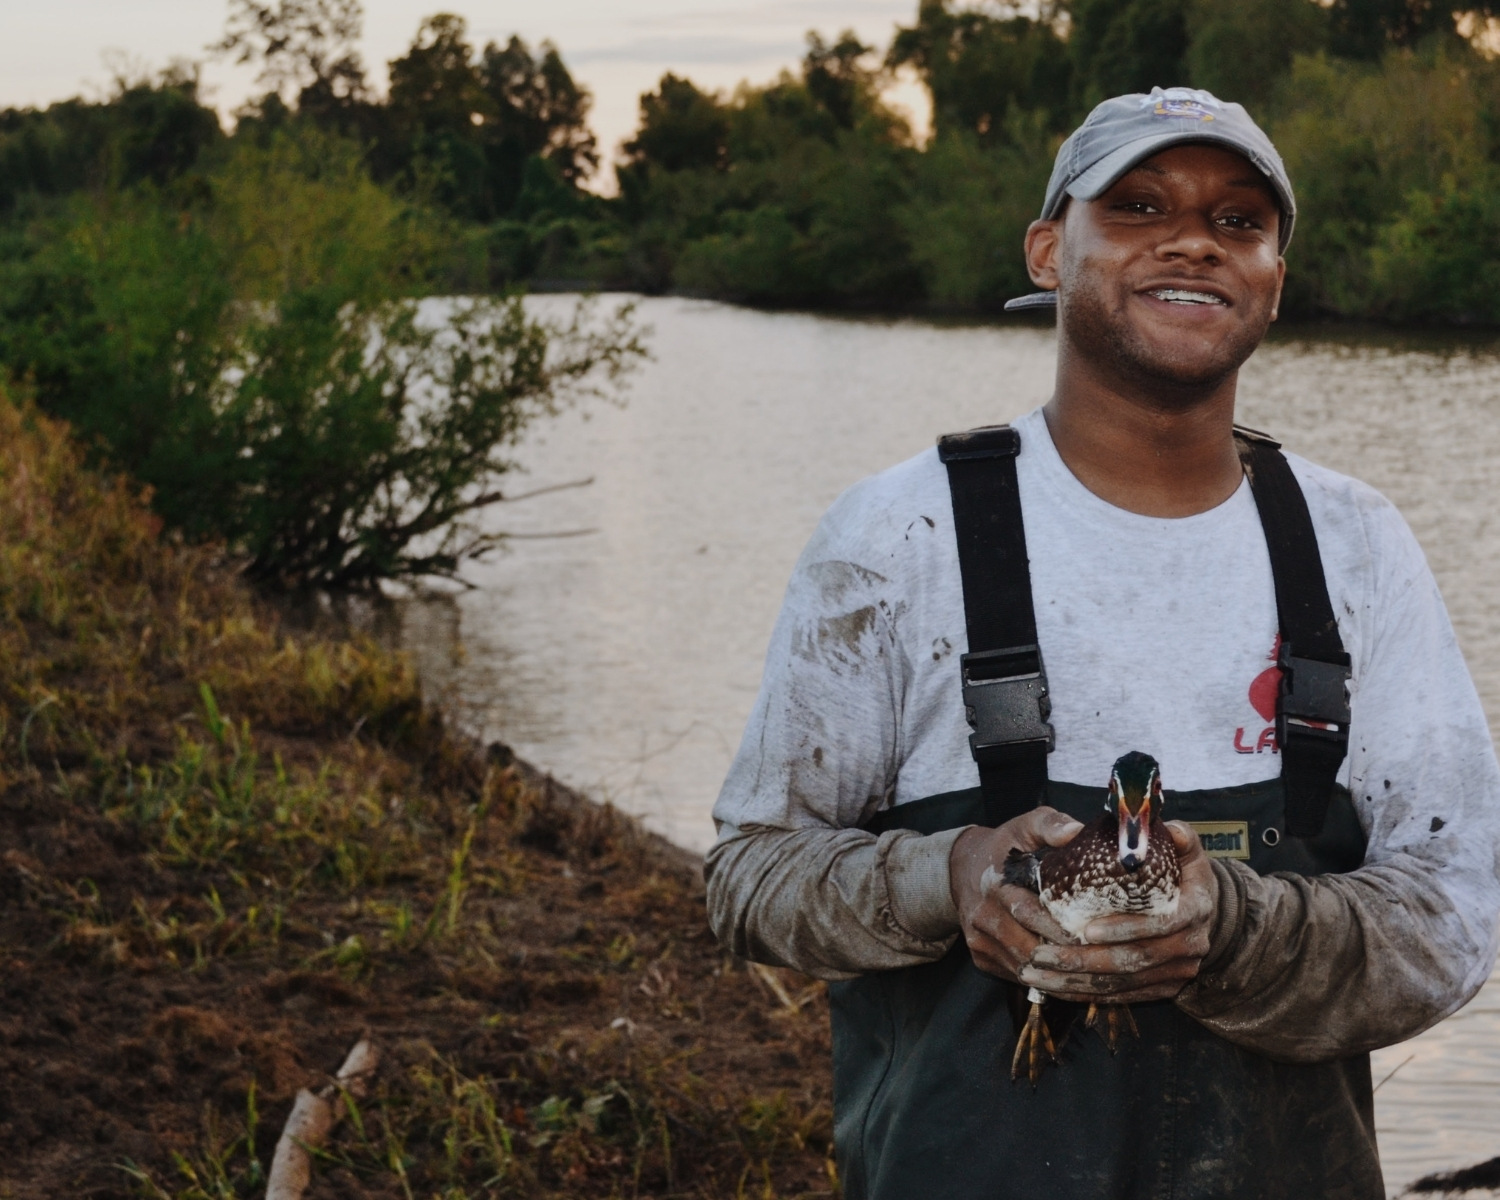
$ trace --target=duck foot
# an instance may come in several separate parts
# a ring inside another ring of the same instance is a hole
[[[1032,987],[1027,994],[1030,1010],[1024,1026],[1019,1033],[1016,1048],[1012,1061],[1011,1077],[1013,1081],[1021,1078],[1024,1064],[1025,1074],[1034,1089],[1047,1062],[1057,1063],[1056,1049],[1042,1012],[1045,994]]]
[[[1131,1037],[1139,1038],[1139,1030],[1128,1005],[1102,1004],[1090,1003],[1085,1022],[1085,1027],[1098,1029],[1111,1054],[1116,1053],[1122,1036],[1127,1031]],[[1103,1024],[1100,1020],[1102,1010]]]

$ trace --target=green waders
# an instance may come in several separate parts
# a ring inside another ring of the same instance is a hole
[[[1167,1001],[1131,1006],[1140,1034],[1111,1055],[1100,1037],[1076,1019],[1036,1090],[1010,1077],[1015,986],[978,971],[962,941],[938,962],[864,977],[832,985],[836,1152],[845,1200],[1096,1200],[1382,1198],[1368,1055],[1314,1064],[1278,1063],[1214,1035]],[[1211,853],[1241,858],[1258,872],[1287,871],[1305,875],[1353,870],[1363,862],[1366,841],[1348,793],[1334,783],[1347,740],[1348,659],[1339,640],[1305,503],[1273,441],[1241,430],[1241,448],[1266,533],[1276,582],[1283,677],[1277,724],[1284,776],[1249,786],[1167,794],[1166,816],[1196,823]],[[970,647],[962,674],[982,786],[884,810],[867,828],[909,828],[928,834],[969,824],[993,825],[1043,802],[1088,822],[1104,807],[1105,790],[1047,780],[1045,756],[1052,744],[1046,681],[1036,637],[1015,473],[1016,434],[1003,426],[943,440],[953,493]],[[1077,1008],[1053,1000],[1048,1015]]]

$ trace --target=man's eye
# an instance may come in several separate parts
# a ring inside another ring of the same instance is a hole
[[[1248,230],[1260,228],[1260,224],[1252,218],[1241,214],[1230,214],[1220,218],[1220,223],[1226,225],[1231,228]]]
[[[1153,204],[1143,201],[1124,201],[1116,205],[1120,210],[1133,213],[1154,213],[1158,211]]]

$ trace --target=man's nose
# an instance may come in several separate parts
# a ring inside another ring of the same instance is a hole
[[[1223,248],[1219,238],[1219,229],[1209,214],[1200,211],[1184,210],[1178,214],[1158,247],[1158,256],[1167,259],[1180,258],[1195,262],[1217,262],[1222,258]]]

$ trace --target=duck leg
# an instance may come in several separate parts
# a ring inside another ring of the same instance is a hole
[[[1131,1037],[1139,1038],[1139,1031],[1128,1005],[1108,1004],[1101,1005],[1096,1002],[1090,1004],[1084,1026],[1098,1029],[1112,1055],[1116,1053],[1120,1039],[1127,1030]],[[1101,1011],[1103,1020],[1101,1025]]]
[[[1027,993],[1030,1009],[1024,1025],[1018,1035],[1017,1045],[1013,1056],[1011,1076],[1013,1081],[1021,1077],[1024,1065],[1026,1077],[1035,1089],[1045,1065],[1043,1054],[1052,1064],[1057,1062],[1056,1049],[1042,1012],[1045,994],[1034,988],[1030,988]]]

